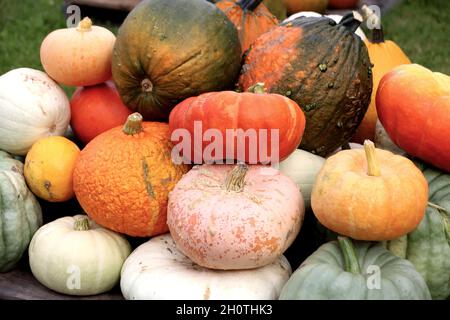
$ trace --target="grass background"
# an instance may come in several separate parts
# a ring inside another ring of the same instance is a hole
[[[386,38],[393,40],[400,45],[413,62],[421,64],[435,71],[450,74],[450,0],[404,0],[382,17]],[[41,42],[48,33],[55,29],[65,28],[65,21],[63,0],[0,0],[0,75],[10,70],[21,67],[28,67],[38,69],[42,69],[39,56],[39,50]],[[115,34],[124,16],[117,17],[115,22],[107,21],[104,14],[103,17],[94,16],[94,23],[108,27]],[[74,88],[65,88],[70,95]],[[87,13],[82,10],[82,17]]]

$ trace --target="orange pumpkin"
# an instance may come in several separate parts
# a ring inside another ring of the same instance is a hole
[[[71,111],[71,126],[76,136],[85,144],[86,144],[101,133],[124,123],[129,115],[132,113],[122,102],[116,88],[112,82],[108,82],[93,86],[83,87],[79,87],[74,93],[70,101]]]
[[[50,136],[39,140],[33,145],[27,154],[25,161],[24,174],[28,185],[33,193],[40,198],[50,202],[63,202],[71,199],[74,195],[72,176],[76,161],[80,153],[78,146],[67,138],[59,136]]]
[[[93,26],[90,19],[86,16],[79,24],[77,28],[58,29],[48,34],[41,44],[40,53],[41,62],[47,74],[56,81],[68,86],[89,86],[105,82],[112,77],[111,68],[112,53],[115,40],[115,35],[105,28],[98,26]]]
[[[414,230],[423,218],[426,209],[428,198],[428,184],[422,173],[409,159],[381,149],[375,149],[373,143],[367,140],[364,144],[364,150],[358,149],[344,150],[327,159],[316,179],[311,198],[313,212],[322,225],[338,233],[359,240],[379,241],[397,238]]]
[[[450,76],[438,72],[434,72],[418,64],[409,64],[396,67],[381,79],[376,97],[377,109],[380,121],[393,142],[410,155],[417,157],[449,173],[450,171]]]
[[[392,41],[384,39],[383,28],[378,29],[373,29],[372,34],[372,38],[370,41],[366,39],[364,41],[368,49],[369,57],[373,65],[372,71],[373,77],[373,88],[369,107],[352,140],[353,142],[362,143],[365,139],[374,140],[376,123],[378,118],[375,99],[379,83],[382,77],[388,72],[400,65],[405,64],[411,64],[410,60],[398,45]]]
[[[242,52],[245,52],[256,39],[262,34],[266,32],[278,24],[278,20],[266,7],[262,2],[262,0],[238,0],[237,2],[234,0],[222,0],[215,5],[224,12],[237,29],[242,48]]]
[[[82,151],[75,167],[73,179],[75,194],[80,204],[85,211],[94,221],[112,230],[133,236],[151,236],[167,232],[166,215],[168,194],[174,187],[177,182],[188,169],[186,165],[176,165],[172,162],[171,155],[172,144],[169,139],[168,125],[164,123],[150,122],[143,122],[142,117],[138,112],[130,115],[124,126],[111,129],[94,138]]]

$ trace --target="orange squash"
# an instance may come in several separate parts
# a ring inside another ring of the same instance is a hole
[[[94,138],[82,151],[76,164],[73,177],[75,194],[81,206],[90,217],[99,224],[115,231],[133,236],[151,236],[167,232],[166,216],[168,195],[180,178],[189,168],[185,165],[176,165],[172,162],[171,155],[172,144],[169,139],[169,131],[167,123],[143,122],[140,113],[134,113],[129,116],[124,126],[111,129]]]
[[[32,146],[25,159],[24,175],[28,185],[33,193],[38,197],[51,202],[61,202],[69,200],[74,196],[72,176],[76,161],[80,153],[78,146],[68,139],[60,136],[51,136],[39,140]]]
[[[115,41],[115,35],[105,28],[92,25],[92,21],[87,16],[79,24],[77,28],[58,29],[48,34],[41,44],[40,53],[41,62],[47,74],[53,79],[58,82],[68,86],[86,86],[95,85],[106,81],[112,77],[111,64],[113,48]]]
[[[428,200],[428,184],[423,174],[409,159],[381,149],[375,149],[373,143],[367,140],[364,144],[364,150],[358,149],[344,150],[328,158],[318,175],[312,192],[311,201],[313,212],[322,225],[338,233],[359,240],[377,241],[395,239],[412,231],[416,228],[424,216]]]
[[[238,34],[241,44],[243,54],[257,38],[262,34],[266,32],[278,24],[278,20],[267,8],[262,2],[262,0],[224,0],[217,3],[216,6],[225,13],[225,14],[235,26],[238,30]]]
[[[82,87],[78,87],[74,93],[70,101],[71,111],[71,117],[70,124],[75,134],[79,140],[86,144],[99,134],[124,123],[129,115],[132,113],[123,103],[112,81],[93,86]]]
[[[372,71],[373,77],[373,88],[369,107],[352,140],[353,142],[362,143],[365,139],[374,140],[376,123],[378,118],[375,99],[379,83],[382,77],[387,73],[396,67],[403,64],[411,64],[410,60],[398,45],[394,41],[384,39],[383,28],[378,29],[373,29],[372,34],[372,38],[370,41],[366,39],[364,41],[368,49],[369,57],[373,65]]]

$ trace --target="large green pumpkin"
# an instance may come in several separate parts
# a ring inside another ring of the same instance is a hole
[[[255,83],[263,82],[268,92],[282,94],[296,101],[303,110],[307,119],[305,133],[300,148],[321,156],[326,156],[349,141],[355,132],[369,105],[372,89],[372,68],[366,47],[360,38],[354,33],[361,22],[350,14],[343,17],[339,25],[327,17],[301,17],[289,22],[284,22],[259,37],[246,54],[239,81],[240,90],[246,90]]]
[[[431,299],[430,293],[423,278],[410,261],[395,256],[383,247],[382,243],[360,242],[353,242],[347,238],[338,237],[338,241],[329,242],[323,245],[302,263],[300,267],[295,271],[282,290],[280,299],[304,300],[309,299],[327,299],[376,300]]]
[[[422,170],[429,184],[429,204],[427,208],[425,216],[417,228],[412,232],[398,239],[387,242],[388,249],[398,256],[407,259],[413,263],[416,268],[422,275],[426,281],[433,299],[447,299],[450,295],[450,175],[416,161],[416,165]]]
[[[129,14],[119,30],[113,54],[112,65],[113,78],[123,101],[128,107],[140,113],[148,120],[166,120],[172,108],[179,102],[188,97],[211,91],[220,91],[234,86],[240,69],[241,49],[236,28],[216,6],[204,0],[146,0],[137,5]]]
[[[36,199],[27,186],[23,174],[23,164],[5,152],[0,150],[0,272],[6,272],[12,269],[20,259],[27,248],[33,235],[42,224],[42,215],[40,206]]]

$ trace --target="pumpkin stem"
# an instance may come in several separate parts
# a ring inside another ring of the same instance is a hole
[[[263,0],[240,0],[238,3],[239,6],[244,10],[249,10],[253,11],[255,9],[260,5]]]
[[[79,23],[77,29],[79,31],[85,32],[86,31],[90,31],[92,26],[92,20],[88,17],[84,17]]]
[[[264,86],[264,83],[260,82],[254,85],[250,86],[247,91],[248,92],[259,94],[263,94],[266,93],[266,90]]]
[[[147,78],[145,78],[145,79],[141,81],[141,87],[143,92],[152,92],[153,90],[153,85],[151,81]]]
[[[84,217],[78,218],[77,217],[74,223],[74,230],[77,231],[86,231],[90,229],[89,219],[85,216]]]
[[[374,28],[372,32],[372,36],[371,43],[383,43],[384,41],[384,33],[382,28],[381,25],[379,29]]]
[[[358,261],[352,241],[352,240],[346,237],[338,236],[338,242],[344,258],[344,264],[345,270],[346,272],[350,272],[354,274],[360,274],[360,267]]]
[[[370,9],[367,5],[363,5],[361,9],[365,20],[372,19],[373,25],[378,26],[380,27],[378,28],[373,28],[372,35],[371,43],[383,43],[384,41],[384,35],[380,20],[380,17],[375,14],[373,10]]]
[[[365,151],[368,168],[368,175],[371,176],[380,176],[381,174],[378,160],[377,160],[375,152],[375,147],[372,141],[368,140],[364,140],[364,149]]]
[[[438,205],[431,202],[428,202],[428,206],[429,206],[438,210],[438,214],[439,213],[442,220],[445,236],[446,234],[447,241],[449,244],[450,246],[450,222],[448,216],[449,213],[447,209],[443,207]]]
[[[238,163],[230,172],[226,178],[225,185],[225,189],[228,191],[242,192],[245,182],[245,177],[248,170],[248,166],[244,163]]]
[[[134,135],[139,133],[143,131],[143,129],[142,125],[143,119],[142,115],[136,112],[128,116],[126,123],[124,125],[122,130],[125,134],[130,135]]]
[[[358,29],[363,20],[362,16],[358,12],[354,11],[353,12],[346,14],[341,20],[338,25],[340,25],[346,27],[349,31],[354,32]]]
[[[440,211],[444,211],[447,212],[447,210],[443,207],[438,205],[431,202],[428,202],[428,206],[429,206]]]

